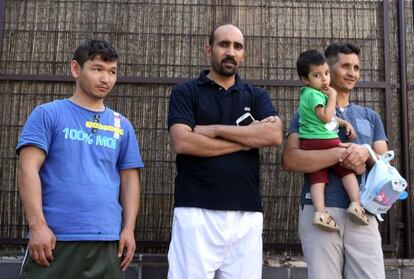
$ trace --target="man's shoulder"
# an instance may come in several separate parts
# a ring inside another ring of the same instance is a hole
[[[61,113],[64,109],[65,105],[65,102],[70,102],[66,99],[60,99],[45,103],[39,105],[34,108],[34,111],[40,112],[44,113],[43,112],[50,114],[57,112]]]
[[[185,80],[181,82],[176,84],[173,89],[173,90],[184,91],[191,91],[191,89],[196,88],[200,83],[201,85],[200,78],[193,78],[191,79]]]
[[[120,113],[116,111],[109,107],[106,107],[107,111],[107,113],[112,114],[110,115],[114,118],[118,118],[122,120],[120,121],[125,121],[129,123],[130,123],[129,119],[127,117]]]
[[[237,84],[238,89],[242,92],[247,92],[257,96],[259,96],[263,94],[267,94],[266,90],[263,88],[256,85],[254,85],[243,80],[239,80]]]

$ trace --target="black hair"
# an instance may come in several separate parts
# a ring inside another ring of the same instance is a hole
[[[360,53],[360,49],[356,46],[350,43],[341,43],[343,44],[337,43],[331,43],[326,49],[324,53],[330,64],[332,65],[336,63],[338,59],[339,53],[346,54],[356,54],[358,57]]]
[[[108,61],[110,62],[118,60],[118,55],[116,51],[109,42],[102,40],[90,40],[80,44],[77,48],[74,53],[73,60],[76,60],[80,67],[83,67],[84,63],[89,60],[93,60],[95,57],[100,56],[103,61]]]
[[[324,55],[320,52],[316,50],[307,50],[309,51],[302,52],[296,62],[297,72],[300,78],[304,77],[307,78],[310,70],[310,67],[313,65],[318,66],[327,63],[327,61]]]

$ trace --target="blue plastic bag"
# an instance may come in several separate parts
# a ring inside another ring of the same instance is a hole
[[[369,172],[367,178],[364,173],[361,178],[360,193],[361,205],[368,211],[376,216],[379,221],[383,221],[381,214],[385,214],[391,207],[393,203],[400,199],[404,199],[408,197],[408,193],[404,190],[407,188],[407,182],[394,167],[388,162],[394,158],[394,151],[388,151],[380,156],[379,159],[369,144],[363,144],[368,150],[372,159],[376,162]]]

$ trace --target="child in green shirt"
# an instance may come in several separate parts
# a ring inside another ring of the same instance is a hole
[[[330,82],[330,72],[326,59],[323,54],[315,50],[310,50],[301,53],[297,61],[297,67],[298,75],[306,87],[301,88],[300,94],[299,113],[300,117],[299,126],[300,149],[309,150],[318,150],[336,147],[341,143],[338,136],[338,125],[346,130],[349,140],[355,139],[355,132],[351,124],[335,116],[336,112],[336,100],[337,94],[336,90],[329,86]],[[323,169],[316,172],[309,174],[311,199],[315,209],[315,213],[313,223],[322,228],[333,231],[338,231],[339,228],[332,216],[325,210],[324,191],[325,185],[329,182],[328,173],[328,169]],[[361,225],[368,225],[368,219],[360,203],[359,185],[355,174],[350,170],[343,168],[339,163],[331,167],[335,174],[341,178],[351,202],[347,212],[354,222]]]

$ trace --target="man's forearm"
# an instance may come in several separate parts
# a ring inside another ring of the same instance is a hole
[[[34,229],[39,226],[46,224],[46,223],[42,208],[41,185],[40,179],[38,174],[29,173],[19,167],[18,176],[19,191],[23,207],[26,217],[28,224],[30,230]]]
[[[188,126],[181,124],[176,124],[170,128],[171,139],[173,147],[176,153],[201,157],[211,157],[223,155],[232,153],[243,150],[247,150],[248,148],[241,145],[241,144],[222,139],[214,138],[201,134],[192,131]]]
[[[40,225],[46,224],[42,206],[42,193],[41,182],[39,174],[40,167],[41,167],[45,158],[44,152],[36,147],[29,146],[23,148],[20,152],[17,176],[18,182],[19,192],[23,207],[30,230]]]
[[[245,126],[221,125],[217,125],[215,128],[215,137],[238,143],[244,146],[251,148],[258,148],[268,146],[272,146],[277,145],[282,143],[282,127],[280,119],[276,116],[274,122],[261,122]]]
[[[311,173],[331,166],[339,162],[341,158],[342,152],[344,152],[346,148],[336,148],[321,150],[306,150],[300,149],[300,141],[297,134],[290,134],[287,141],[282,153],[282,166],[285,170],[297,172]]]
[[[128,229],[134,231],[135,229],[137,216],[139,208],[140,200],[140,187],[138,171],[137,169],[128,169],[124,170],[121,170],[121,179],[120,198],[120,202],[123,209],[123,229]]]

